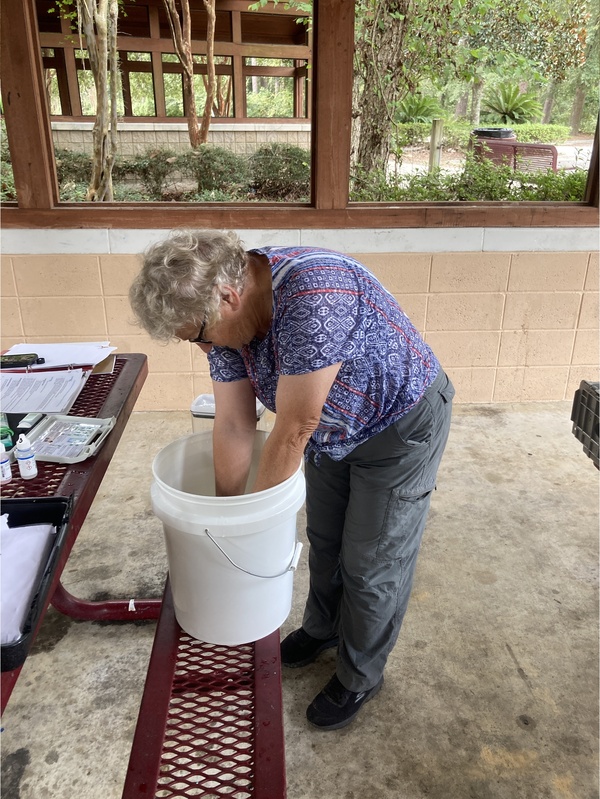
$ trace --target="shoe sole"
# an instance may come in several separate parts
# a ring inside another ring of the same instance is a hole
[[[285,668],[301,668],[315,661],[320,654],[328,649],[337,647],[339,643],[339,639],[335,639],[334,641],[327,641],[309,657],[301,661],[289,662],[280,661]]]
[[[326,731],[330,731],[340,729],[350,724],[356,717],[362,708],[372,699],[378,695],[383,685],[384,680],[382,679],[378,686],[375,686],[372,693],[368,696],[355,713],[346,720],[330,725],[319,725],[307,719],[310,724],[316,729]]]

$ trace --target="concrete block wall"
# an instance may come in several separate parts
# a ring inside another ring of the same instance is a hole
[[[249,155],[265,144],[274,142],[293,145],[310,150],[310,123],[268,124],[239,124],[213,123],[209,131],[209,144],[224,147],[240,155]],[[159,148],[172,150],[176,152],[185,152],[190,148],[187,124],[173,123],[119,123],[118,130],[119,155],[126,158],[140,155],[151,149]],[[55,147],[78,152],[92,153],[92,123],[54,122],[52,126]]]
[[[571,399],[581,379],[598,380],[598,250],[594,247],[595,231],[575,229],[574,247],[560,251],[541,251],[532,249],[486,250],[483,230],[480,248],[475,252],[472,228],[461,233],[454,231],[424,231],[431,244],[429,253],[414,248],[424,240],[418,231],[238,231],[248,247],[270,243],[319,245],[347,251],[363,262],[395,296],[436,353],[457,387],[457,403],[493,403]],[[167,231],[13,231],[5,231],[2,260],[1,348],[25,341],[29,343],[109,339],[121,352],[147,352],[150,372],[137,406],[138,410],[187,410],[195,395],[212,391],[205,357],[199,348],[185,343],[157,344],[133,324],[127,298],[128,288],[140,265],[139,254],[150,241],[164,237]],[[362,247],[345,248],[348,239],[362,242]],[[552,243],[552,231],[546,232],[545,241]],[[525,232],[515,238],[527,244]],[[498,241],[497,228],[491,238]]]

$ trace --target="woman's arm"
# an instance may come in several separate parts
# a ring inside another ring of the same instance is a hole
[[[243,379],[238,381],[224,383],[213,381],[213,389],[215,400],[215,420],[213,430],[213,450],[216,496],[231,496],[243,494],[251,464],[256,427],[256,399],[249,379]]]
[[[257,491],[263,490],[280,483],[295,473],[302,458],[308,440],[318,425],[323,407],[341,365],[337,364],[306,374],[279,377],[276,395],[276,421],[263,449],[256,480],[252,490]]]

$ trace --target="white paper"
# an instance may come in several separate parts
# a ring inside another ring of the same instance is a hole
[[[109,356],[117,347],[111,347],[109,341],[101,342],[61,343],[55,344],[23,343],[15,345],[8,350],[6,354],[18,354],[35,353],[45,359],[45,363],[30,366],[29,370],[41,370],[58,367],[95,366]]]
[[[7,525],[7,514],[3,514],[0,525],[1,547],[0,567],[1,571],[1,599],[0,640],[2,644],[10,644],[19,639],[23,633],[23,628],[31,603],[39,584],[46,562],[52,534],[56,530],[52,524],[42,524],[11,528]]]
[[[68,370],[40,373],[10,373],[3,371],[0,375],[0,410],[5,413],[25,413],[36,412],[65,414],[70,408],[83,387],[87,376],[81,369],[72,369]]]

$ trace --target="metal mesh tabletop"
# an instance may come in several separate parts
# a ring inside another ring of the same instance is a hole
[[[18,470],[13,469],[13,478],[11,482],[2,487],[2,498],[39,497],[52,497],[61,493],[60,489],[68,470],[78,471],[69,465],[37,461],[38,475],[34,478],[26,480],[20,477]],[[69,416],[90,417],[101,417],[101,412],[125,366],[126,360],[116,357],[113,372],[109,374],[90,375],[82,391],[77,398],[69,411]],[[67,491],[62,493],[72,493]]]

